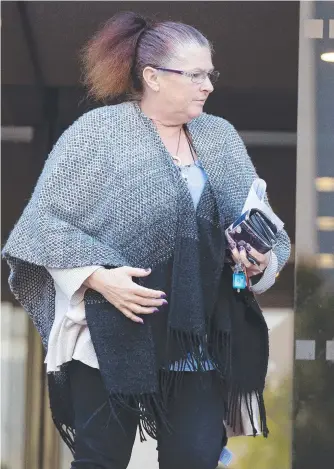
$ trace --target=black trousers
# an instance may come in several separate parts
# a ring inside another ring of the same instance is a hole
[[[201,373],[187,372],[177,398],[172,400],[168,410],[168,417],[173,429],[171,433],[162,428],[158,441],[158,457],[160,469],[215,469],[225,441],[225,431],[223,422],[224,410],[224,401],[218,386],[211,385],[216,376],[214,370]],[[78,361],[72,361],[69,366],[72,392],[75,411],[76,446],[75,455],[71,468],[82,469],[126,469],[129,463],[135,438],[138,421],[136,416],[124,409],[118,409],[118,422],[110,416],[110,410],[107,404],[107,394],[103,384],[99,370],[89,367]],[[198,380],[203,380],[200,387]]]

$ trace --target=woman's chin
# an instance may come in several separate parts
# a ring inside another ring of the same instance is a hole
[[[191,107],[188,114],[189,114],[190,119],[193,119],[200,116],[203,111],[203,104],[199,103],[196,103],[196,105]]]

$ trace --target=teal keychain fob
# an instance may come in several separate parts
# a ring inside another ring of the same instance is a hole
[[[247,283],[246,276],[240,264],[239,264],[235,266],[233,276],[233,288],[240,292],[241,289],[245,289],[247,287]]]

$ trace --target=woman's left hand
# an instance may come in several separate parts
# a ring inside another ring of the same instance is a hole
[[[236,264],[242,263],[246,269],[248,277],[252,277],[261,273],[265,270],[269,263],[271,254],[271,251],[264,254],[260,253],[251,246],[249,244],[245,244],[245,246],[237,246],[235,242],[231,240],[229,243],[232,256]],[[247,259],[247,255],[251,256],[257,261],[259,265],[255,265]]]

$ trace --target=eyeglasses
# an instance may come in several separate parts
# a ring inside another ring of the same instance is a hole
[[[202,72],[190,72],[172,69],[160,67],[153,67],[157,70],[174,73],[186,76],[190,78],[193,83],[199,84],[203,83],[206,79],[208,76],[212,84],[216,83],[220,75],[220,72],[216,71],[208,72],[200,71]]]

